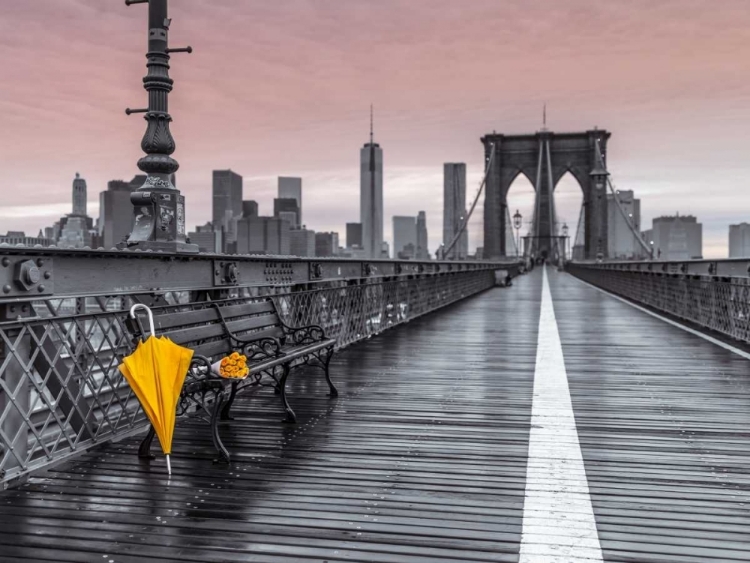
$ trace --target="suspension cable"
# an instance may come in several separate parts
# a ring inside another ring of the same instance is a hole
[[[611,181],[609,176],[606,177],[607,184],[615,202],[623,218],[628,225],[635,238],[646,251],[649,256],[653,259],[653,251],[649,245],[642,238],[639,231],[637,231],[634,225],[626,214],[624,209],[621,204],[613,184]],[[598,139],[595,147],[596,148],[597,155],[603,166],[603,160],[600,149]]]

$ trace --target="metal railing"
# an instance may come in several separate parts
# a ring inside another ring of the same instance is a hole
[[[0,481],[6,487],[24,480],[29,473],[55,463],[96,444],[142,430],[147,422],[134,395],[116,367],[132,349],[132,338],[125,325],[127,311],[134,302],[176,310],[205,307],[207,302],[219,299],[248,300],[271,296],[284,321],[292,325],[319,324],[344,347],[494,286],[498,276],[517,274],[518,263],[374,261],[221,255],[184,256],[158,253],[83,251],[0,247]]]
[[[725,260],[658,261],[636,262],[610,262],[600,263],[572,262],[567,265],[567,270],[577,277],[591,284],[657,310],[746,343],[750,342],[750,277],[749,273],[750,259],[729,259]]]

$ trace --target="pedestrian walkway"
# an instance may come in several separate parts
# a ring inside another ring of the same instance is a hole
[[[172,478],[168,480],[163,459],[143,463],[136,458],[137,438],[108,445],[34,477],[27,486],[0,494],[0,562],[30,561],[135,563],[148,559],[175,562],[411,562],[586,561],[693,562],[750,560],[750,373],[744,358],[642,312],[563,273],[538,268],[509,287],[493,289],[339,352],[330,368],[341,397],[329,400],[323,377],[295,377],[290,395],[299,423],[283,425],[277,397],[266,388],[239,400],[234,409],[236,420],[221,432],[236,461],[230,467],[211,463],[215,453],[204,424],[180,421],[175,437]]]

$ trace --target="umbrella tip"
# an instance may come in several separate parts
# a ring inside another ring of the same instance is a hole
[[[171,465],[170,456],[168,455],[166,455],[166,459],[168,471],[168,473],[171,477],[172,470],[171,472]]]

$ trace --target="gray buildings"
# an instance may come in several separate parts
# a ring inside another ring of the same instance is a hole
[[[314,231],[306,229],[294,229],[289,232],[290,242],[290,254],[294,256],[305,257],[312,257],[316,256],[316,234]]]
[[[278,198],[283,199],[296,199],[298,211],[297,222],[298,226],[302,225],[302,179],[298,177],[278,177]]]
[[[351,249],[352,248],[362,248],[362,223],[346,223],[346,247]]]
[[[315,234],[315,256],[322,257],[330,257],[338,254],[339,240],[338,232],[319,232]]]
[[[242,198],[243,186],[242,176],[230,170],[214,170],[212,186],[212,220],[215,230],[222,230],[224,234],[224,251],[231,251],[237,240],[237,222],[243,215],[243,202]]]
[[[449,246],[458,232],[467,213],[466,206],[466,163],[444,163],[444,194],[443,233],[443,244],[445,248]],[[468,255],[468,228],[463,231],[459,239],[445,258],[453,260],[460,259],[466,259]]]
[[[257,254],[290,255],[290,228],[288,222],[272,217],[245,217],[237,221],[237,254]]]
[[[613,194],[607,194],[608,232],[608,256],[612,259],[628,259],[645,258],[645,253],[641,245],[636,238],[633,229],[640,234],[641,222],[641,210],[640,199],[635,198],[633,190],[617,190],[617,196],[622,212],[618,206]]]
[[[407,259],[416,257],[417,241],[417,226],[415,217],[405,216],[393,216],[393,250],[394,258],[400,258]]]
[[[298,200],[294,198],[276,198],[274,201],[274,217],[288,221],[293,229],[301,227],[300,219],[301,213],[299,206]]]
[[[99,213],[98,231],[102,241],[102,246],[106,249],[112,248],[125,239],[131,232],[133,217],[133,206],[129,199],[132,191],[142,186],[146,179],[146,175],[137,175],[129,182],[115,180],[108,182],[107,190],[100,192],[99,197],[100,202]]]
[[[362,229],[362,245],[367,258],[378,258],[382,256],[383,242],[383,152],[379,145],[373,141],[373,133],[371,128],[370,137],[370,142],[364,145],[360,152],[360,214]]]
[[[26,236],[25,232],[21,231],[9,231],[4,235],[0,235],[0,244],[8,244],[12,246],[20,245],[27,246],[34,246],[39,245],[45,247],[51,246],[52,241],[48,238],[40,231],[37,237]]]
[[[655,259],[668,260],[679,260],[698,259],[702,258],[702,224],[698,223],[695,216],[682,216],[678,214],[674,216],[662,216],[654,219],[652,229],[643,234],[648,242],[652,243]]]
[[[214,229],[213,225],[210,222],[205,225],[196,227],[196,231],[188,233],[188,237],[191,243],[198,245],[200,252],[215,253],[221,253],[223,248],[221,236],[222,235],[222,231]]]
[[[731,225],[729,227],[729,258],[745,258],[750,257],[750,224],[743,222],[743,223]]]

